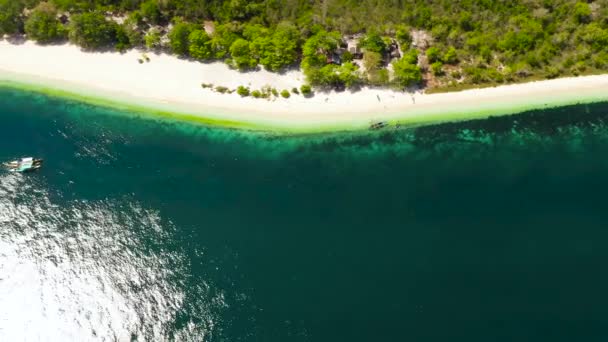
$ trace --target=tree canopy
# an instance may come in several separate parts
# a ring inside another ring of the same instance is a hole
[[[605,71],[608,67],[608,0],[514,0],[508,1],[476,0],[327,0],[319,1],[297,0],[0,0],[0,35],[26,33],[31,39],[45,43],[66,39],[87,49],[112,48],[123,50],[133,46],[161,49],[166,47],[175,54],[202,60],[219,59],[243,71],[261,65],[270,71],[278,71],[299,64],[312,85],[341,87],[353,83],[348,76],[356,75],[365,82],[381,85],[391,82],[388,65],[408,66],[399,70],[416,77],[416,66],[425,78],[433,77],[435,86],[445,86],[487,83],[491,84],[537,78]],[[364,53],[344,51],[343,38],[352,34],[361,34],[358,46]],[[398,51],[394,51],[394,41],[400,45]],[[68,15],[59,20],[58,13]]]
[[[30,38],[40,43],[49,43],[54,41],[58,41],[64,38],[67,32],[66,30],[57,18],[57,12],[55,6],[50,3],[43,2],[33,9],[25,23],[25,32],[28,36]]]

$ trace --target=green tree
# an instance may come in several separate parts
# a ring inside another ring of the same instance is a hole
[[[256,67],[258,63],[257,59],[252,56],[250,49],[250,44],[247,40],[243,39],[238,39],[230,46],[230,54],[232,58],[234,66],[240,70],[244,70]]]
[[[376,52],[381,54],[385,53],[387,49],[387,45],[379,34],[373,32],[368,34],[361,40],[360,45],[364,48],[369,51]]]
[[[51,3],[42,2],[32,10],[25,24],[25,31],[29,38],[43,44],[58,41],[65,38],[67,32],[57,18],[57,12],[55,6]]]
[[[144,37],[138,25],[136,20],[130,16],[129,16],[122,25],[125,33],[128,38],[130,46],[140,46],[144,44]]]
[[[408,27],[404,26],[400,26],[396,31],[395,37],[400,45],[401,45],[401,49],[404,50],[409,47],[412,41],[412,37],[410,33],[410,29]]]
[[[211,39],[204,30],[193,30],[188,37],[188,50],[191,57],[201,60],[208,60],[214,57],[214,54],[211,45]]]
[[[158,5],[158,0],[148,0],[142,3],[141,2],[140,11],[142,17],[146,19],[150,23],[155,25],[160,23],[161,19],[161,12]]]
[[[243,97],[249,96],[250,94],[250,89],[248,87],[242,86],[238,86],[237,90],[237,94],[238,94]]]
[[[455,48],[454,47],[450,47],[443,57],[443,61],[447,64],[456,64],[458,61],[457,53]]]
[[[69,32],[69,37],[70,41],[86,49],[95,49],[114,45],[117,41],[117,24],[107,20],[103,14],[99,12],[89,12],[85,13],[72,15],[70,19]]]
[[[189,52],[189,46],[190,42],[189,37],[191,33],[195,30],[195,26],[192,24],[180,21],[175,24],[171,30],[168,35],[169,41],[169,45],[172,51],[176,54],[183,56],[187,56]]]
[[[411,49],[406,52],[405,52],[403,57],[402,58],[410,64],[417,64],[418,62],[418,50],[414,49]]]
[[[304,96],[308,96],[307,97],[312,95],[312,87],[309,85],[305,84],[300,87],[300,91]]]
[[[156,49],[161,47],[161,36],[159,30],[155,28],[151,28],[146,34],[144,38],[146,47],[149,49]]]
[[[422,76],[420,68],[416,65],[412,64],[405,58],[402,58],[397,61],[393,62],[393,66],[394,76],[395,80],[399,86],[403,87],[407,87],[415,85],[422,81]]]
[[[24,7],[22,1],[10,0],[0,0],[0,35],[9,34],[13,34],[17,33],[22,29],[23,25],[23,21],[22,14]]]
[[[337,72],[339,81],[343,84],[348,88],[356,87],[356,86],[360,85],[361,81],[356,65],[351,62],[346,62],[339,67]]]
[[[433,74],[433,75],[438,76],[443,75],[443,64],[441,61],[437,61],[431,64],[431,70]]]
[[[437,62],[440,58],[440,50],[436,47],[433,46],[426,50],[426,55],[427,57],[429,62],[432,63]]]
[[[290,96],[290,92],[287,90],[282,90],[284,91],[280,91],[282,92],[280,93],[283,98],[289,98]]]
[[[131,42],[129,38],[128,28],[124,25],[118,25],[117,24],[115,33],[116,37],[116,42],[115,46],[117,50],[123,52],[132,47],[132,46]]]
[[[591,9],[588,3],[579,1],[575,4],[573,13],[576,21],[581,24],[590,22],[591,20]]]
[[[260,59],[260,63],[270,70],[277,71],[295,63],[298,57],[298,48],[299,34],[297,30],[293,25],[287,23],[283,23],[278,25],[269,42]]]

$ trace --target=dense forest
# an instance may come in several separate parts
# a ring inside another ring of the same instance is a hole
[[[583,1],[571,0],[239,0],[48,0],[0,0],[0,35],[24,35],[43,44],[70,41],[86,49],[116,49],[122,51],[135,47],[171,52],[178,55],[203,61],[222,60],[235,69],[246,70],[262,67],[277,72],[300,65],[311,85],[328,88],[351,88],[365,84],[403,88],[422,85],[435,89],[447,89],[608,71],[608,0]]]

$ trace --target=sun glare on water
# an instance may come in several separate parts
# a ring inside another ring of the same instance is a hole
[[[54,205],[44,187],[35,183],[34,178],[16,174],[1,174],[0,180],[0,335],[4,341],[81,341],[98,340],[129,341],[134,340],[161,341],[165,340],[204,341],[210,337],[217,319],[215,307],[222,298],[211,298],[209,285],[201,284],[195,290],[184,284],[184,257],[178,252],[156,247],[169,239],[165,223],[161,226],[159,214],[153,210],[144,208],[133,200],[88,202],[77,201],[65,206]],[[195,310],[202,313],[202,322],[178,322],[182,310]],[[194,303],[186,301],[186,291],[196,291],[194,298],[201,298]],[[143,236],[152,240],[143,242]]]

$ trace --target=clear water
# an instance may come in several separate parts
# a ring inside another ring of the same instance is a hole
[[[31,154],[45,159],[44,169],[34,175],[0,173],[0,341],[477,341],[606,341],[608,317],[608,276],[605,265],[608,260],[608,126],[608,104],[574,106],[516,116],[407,130],[287,137],[208,128],[176,122],[145,120],[136,115],[0,88],[0,161]]]

